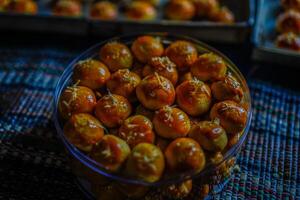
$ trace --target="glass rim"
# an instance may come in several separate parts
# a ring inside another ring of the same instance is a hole
[[[178,183],[188,179],[199,178],[204,176],[219,166],[238,152],[243,144],[249,132],[252,115],[252,109],[250,93],[248,86],[244,77],[235,64],[226,56],[214,48],[196,39],[181,35],[165,33],[151,33],[142,33],[126,35],[111,38],[98,43],[85,50],[73,59],[60,77],[55,88],[53,106],[54,107],[53,116],[54,123],[59,137],[67,150],[70,154],[85,166],[97,173],[113,180],[131,184],[149,186],[159,186],[161,185]],[[131,179],[120,175],[111,173],[102,169],[101,165],[79,150],[67,140],[63,133],[63,129],[59,121],[59,117],[58,106],[60,94],[66,86],[71,77],[74,65],[85,56],[90,54],[108,42],[115,41],[126,41],[133,40],[139,36],[143,36],[144,35],[148,35],[156,37],[161,37],[163,39],[175,41],[176,40],[185,40],[191,42],[196,45],[202,47],[202,48],[219,56],[226,61],[228,67],[233,73],[240,80],[247,99],[248,106],[247,115],[247,120],[246,125],[237,143],[223,154],[223,160],[216,165],[211,163],[207,164],[201,172],[197,173],[192,172],[182,173],[179,175],[173,176],[151,183],[135,179]]]

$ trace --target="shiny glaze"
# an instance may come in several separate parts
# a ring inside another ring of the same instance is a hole
[[[122,96],[114,94],[110,94],[103,96],[97,103],[95,110],[95,114],[98,119],[106,126],[110,128],[116,127],[120,126],[127,117],[131,114],[132,110],[132,109],[131,105],[127,99]]]
[[[133,59],[133,57],[128,47],[125,45],[121,43],[115,42],[111,42],[106,44],[100,49],[100,58],[112,72],[114,72],[120,69],[127,69],[132,67]]]
[[[190,81],[186,81],[177,86],[176,91],[177,102],[180,108],[187,113],[192,116],[196,116],[201,115],[205,113],[209,110],[211,102],[211,91],[208,85],[207,85],[201,81],[194,79]]]
[[[118,14],[117,8],[116,5],[108,1],[102,1],[92,4],[92,5],[90,9],[90,16],[95,19],[106,20],[113,20],[117,18]]]
[[[217,123],[213,121],[202,121],[194,125],[189,134],[189,137],[192,138],[198,142],[205,150],[212,151],[221,151],[226,147],[228,139],[225,130]]]
[[[81,113],[92,113],[96,104],[96,98],[94,92],[90,89],[86,87],[82,86],[68,86],[62,93],[59,100],[59,104],[58,106],[59,112],[62,117],[62,118],[66,119],[70,118],[72,114]]]
[[[229,73],[223,80],[215,82],[212,83],[211,88],[212,93],[214,98],[218,100],[218,101],[231,100],[238,102],[239,102],[242,100],[244,93],[242,88],[239,82]]]
[[[173,1],[169,1],[166,7],[165,13],[167,17],[168,18],[172,20],[188,20],[192,19],[195,15],[196,11],[194,4],[189,0],[171,0]]]
[[[150,75],[144,78],[141,82],[137,87],[136,90],[136,94],[138,99],[144,107],[148,108],[146,109],[154,110],[162,108],[164,106],[173,104],[175,99],[175,90],[172,83],[167,79],[155,73],[154,75]]]
[[[177,85],[176,84],[178,80],[178,73],[176,67],[176,65],[167,57],[153,57],[143,69],[143,76],[147,76],[156,72],[158,74],[166,78],[171,81],[173,85]]]
[[[190,126],[191,128],[189,117],[181,110],[177,108],[173,108],[168,106],[165,106],[156,112],[153,121],[154,126],[156,133],[160,136],[165,138],[174,139],[180,137],[185,137],[188,133],[190,130]]]
[[[170,60],[176,64],[178,70],[181,71],[187,70],[196,60],[198,55],[198,52],[195,46],[191,43],[187,41],[185,41],[179,40],[181,41],[176,41],[170,44],[167,48],[165,52],[166,56],[169,57]]]
[[[101,62],[93,59],[85,59],[87,60],[78,61],[80,62],[76,63],[74,67],[72,79],[75,81],[73,82],[78,82],[78,85],[85,86],[95,90],[100,88],[104,86],[109,78],[110,78],[110,72],[106,66]]]
[[[201,171],[204,167],[205,165],[205,156],[203,151],[199,144],[194,140],[190,138],[178,138],[171,142],[168,146],[165,151],[165,157],[168,168],[169,169],[174,173],[187,172],[193,171],[193,172],[197,173]]]
[[[96,118],[89,114],[81,113],[79,114],[75,114],[71,116],[71,117],[65,125],[64,128],[64,134],[69,141],[71,143],[81,150],[87,152],[91,150],[93,145],[94,145],[101,140],[104,134],[104,131],[103,126]]]
[[[155,9],[150,3],[139,1],[135,1],[131,3],[128,6],[125,11],[125,16],[129,19],[135,20],[148,21],[156,19],[157,13]]]
[[[228,101],[223,101],[215,104],[212,108],[210,114],[211,119],[219,119],[220,121],[221,126],[225,129],[227,133],[233,133],[231,134],[237,133],[243,130],[246,125],[247,119],[247,111],[241,106],[235,102],[234,101],[226,100]]]
[[[134,115],[125,120],[124,122],[119,129],[118,135],[121,139],[125,140],[130,147],[133,148],[138,144],[141,143],[154,143],[155,137],[155,135],[152,129],[152,125],[151,121],[147,118],[141,115]]]
[[[136,74],[132,72],[127,69],[121,69],[112,74],[111,78],[109,79],[107,83],[107,87],[108,89],[111,93],[120,95],[132,101],[136,99],[135,89],[140,82],[141,81],[140,77]]]
[[[126,160],[128,156],[130,153],[130,148],[125,141],[113,135],[105,135],[99,143],[93,147],[92,151],[90,153],[90,157],[100,164],[105,169],[110,172],[115,172],[119,171],[122,165]]]
[[[125,173],[127,176],[148,182],[154,182],[159,180],[163,174],[163,172],[165,167],[165,163],[163,154],[159,148],[152,144],[146,143],[141,143],[136,146],[133,149],[129,157],[128,158],[125,169]]]
[[[193,76],[202,81],[211,81],[220,80],[224,78],[226,74],[227,70],[227,68],[226,64],[221,57],[218,56],[212,53],[206,53],[201,55],[200,55],[195,62],[191,67],[191,72]]]
[[[152,59],[150,58],[162,56],[164,52],[164,48],[159,38],[157,38],[150,36],[140,36],[134,41],[131,47],[131,49],[133,53],[139,62],[144,63],[146,63]]]

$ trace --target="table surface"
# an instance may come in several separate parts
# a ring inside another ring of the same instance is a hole
[[[94,38],[66,37],[55,35],[37,35],[21,33],[5,33],[0,38],[0,162],[0,199],[84,199],[75,184],[68,168],[65,164],[65,155],[62,148],[58,143],[52,121],[52,113],[51,102],[56,81],[66,65],[79,53],[93,44],[101,41],[101,38]],[[300,68],[292,68],[285,66],[278,66],[271,64],[258,64],[251,61],[252,44],[247,43],[243,45],[230,45],[210,44],[223,52],[239,67],[248,80],[251,91],[253,104],[253,119],[249,136],[238,161],[242,171],[230,181],[221,194],[217,195],[215,199],[300,199],[300,158],[299,154],[300,132],[300,83],[299,78]]]

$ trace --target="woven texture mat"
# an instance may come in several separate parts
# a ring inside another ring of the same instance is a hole
[[[57,80],[67,64],[78,53],[57,49],[38,49],[0,48],[0,158],[0,199],[11,200],[18,199],[74,199],[85,199],[75,183],[72,174],[67,166],[64,151],[56,137],[56,132],[52,122],[52,101],[53,93]],[[249,136],[238,160],[241,169],[240,173],[236,174],[226,186],[221,194],[216,195],[215,199],[300,199],[300,163],[299,159],[300,127],[300,96],[289,91],[279,88],[275,88],[268,84],[252,80],[249,84],[253,101],[253,119]]]

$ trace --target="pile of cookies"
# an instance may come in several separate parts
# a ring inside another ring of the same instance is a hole
[[[234,22],[234,14],[225,6],[221,6],[218,0],[171,0],[166,3],[166,5],[161,5],[160,0],[132,0],[127,3],[124,7],[124,9],[120,9],[122,14],[126,18],[131,20],[148,21],[156,20],[158,13],[158,7],[164,6],[163,13],[163,19],[184,21],[189,20],[206,20],[210,21],[230,24]],[[90,15],[94,18],[104,20],[112,20],[117,18],[120,14],[116,4],[108,1],[96,1],[91,7],[91,11]]]
[[[63,90],[59,100],[58,108],[66,139],[77,148],[99,164],[106,173],[149,183],[153,183],[186,173],[197,174],[210,164],[217,165],[224,159],[223,155],[237,143],[247,123],[248,117],[248,103],[245,99],[245,91],[240,81],[229,69],[225,60],[212,52],[199,52],[199,46],[186,40],[178,40],[166,45],[159,37],[145,35],[138,37],[128,46],[122,42],[114,41],[105,44],[96,52],[97,56],[80,61],[75,64],[72,77],[73,84]],[[179,184],[165,187],[166,195],[174,198],[187,196],[190,192],[192,187],[192,179]],[[145,195],[149,188],[139,185],[132,187],[108,181],[113,188],[116,184],[119,192],[128,197]],[[97,185],[107,185],[107,178],[93,172],[85,167],[85,171],[89,180]],[[179,194],[182,188],[188,188]]]

